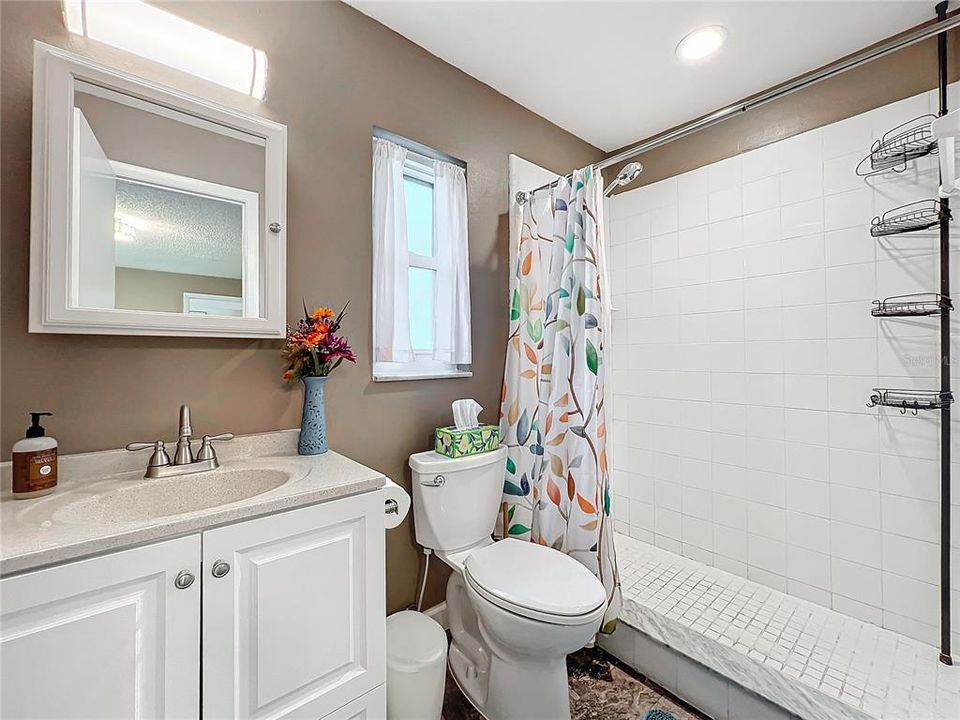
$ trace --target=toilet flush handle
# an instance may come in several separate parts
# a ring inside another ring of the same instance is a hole
[[[431,479],[426,479],[421,481],[421,485],[428,487],[440,487],[444,485],[445,479],[443,475],[437,475]]]

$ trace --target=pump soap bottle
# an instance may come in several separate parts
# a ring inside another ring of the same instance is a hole
[[[31,498],[52,493],[57,486],[58,452],[58,444],[56,439],[46,436],[44,427],[40,426],[40,417],[51,416],[51,412],[31,412],[32,423],[26,432],[25,438],[15,443],[12,449],[12,495],[16,498]]]

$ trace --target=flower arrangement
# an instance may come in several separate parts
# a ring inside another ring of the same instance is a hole
[[[298,322],[295,328],[288,326],[285,346],[282,352],[287,368],[283,375],[283,380],[289,382],[298,381],[305,377],[326,377],[331,373],[345,360],[355,363],[357,359],[346,338],[338,334],[346,309],[346,304],[337,315],[329,307],[318,307],[310,313],[304,303],[304,318]]]

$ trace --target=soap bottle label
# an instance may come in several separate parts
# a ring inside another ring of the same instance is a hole
[[[31,493],[46,490],[57,485],[57,448],[52,448],[39,450],[13,453],[12,462],[12,493]]]

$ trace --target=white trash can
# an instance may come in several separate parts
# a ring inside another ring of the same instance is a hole
[[[411,611],[401,611],[388,617],[386,622],[387,668],[387,720],[441,720],[446,674],[447,637],[442,627],[435,621],[422,613]]]

